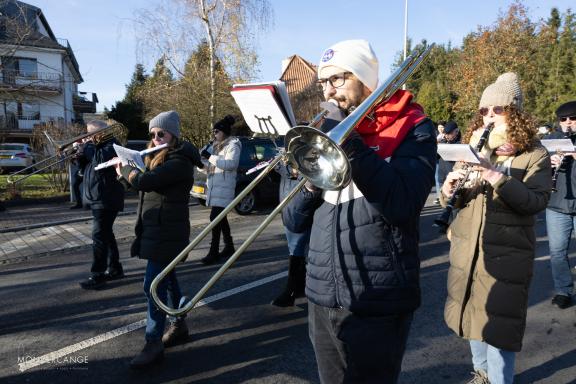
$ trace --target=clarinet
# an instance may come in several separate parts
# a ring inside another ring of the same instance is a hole
[[[560,172],[565,170],[567,166],[569,161],[569,157],[565,156],[564,152],[560,155],[561,157],[560,164],[555,168],[552,177],[552,186],[551,191],[553,192],[557,192],[557,180]],[[563,132],[564,134],[563,138],[567,139],[571,139],[571,132],[569,131],[565,131],[567,132]]]
[[[440,233],[446,233],[454,207],[459,198],[463,188],[469,177],[473,168],[466,164],[465,169],[466,172],[464,177],[459,180],[454,188],[452,195],[448,201],[446,206],[440,215],[434,220],[434,225],[440,228]],[[489,123],[483,130],[482,134],[475,148],[476,153],[482,151],[485,144],[494,125],[494,123]]]

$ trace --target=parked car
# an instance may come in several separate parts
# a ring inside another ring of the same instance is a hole
[[[33,165],[36,161],[36,156],[29,144],[19,143],[2,143],[0,146],[0,173],[16,171]],[[29,169],[33,171],[33,168]]]
[[[127,148],[139,151],[146,149],[147,145],[149,142],[149,140],[127,140],[126,148],[127,146]]]
[[[242,144],[242,149],[240,157],[239,166],[237,170],[236,195],[240,192],[251,182],[257,177],[258,172],[254,172],[248,175],[245,173],[250,169],[254,167],[261,162],[269,160],[275,156],[277,152],[274,144],[271,139],[267,138],[249,137],[239,137]],[[280,181],[280,177],[277,172],[272,171],[249,193],[242,200],[235,208],[236,212],[242,215],[246,215],[253,211],[256,207],[268,203],[274,203],[278,202],[278,193]],[[190,194],[197,199],[201,204],[205,205],[206,201],[206,172],[196,168],[193,187]],[[283,138],[277,140],[277,146],[283,146]]]

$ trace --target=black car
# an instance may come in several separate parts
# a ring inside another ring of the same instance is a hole
[[[258,137],[238,137],[242,144],[242,148],[237,172],[236,191],[236,196],[251,182],[257,177],[259,171],[247,175],[246,172],[260,163],[272,159],[277,153],[276,147],[271,139]],[[252,191],[249,192],[235,208],[236,212],[241,215],[249,214],[255,207],[260,206],[266,203],[277,203],[279,190],[280,176],[277,172],[271,171],[266,176]],[[206,201],[206,174],[196,168],[193,188],[190,194],[197,199],[201,204],[205,205]],[[279,138],[276,142],[278,146],[283,146],[283,138]]]

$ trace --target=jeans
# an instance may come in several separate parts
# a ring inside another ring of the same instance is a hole
[[[576,216],[562,213],[546,209],[546,221],[550,252],[550,259],[553,281],[556,294],[562,295],[571,296],[573,292],[573,282],[568,254],[569,246],[573,231],[576,226]]]
[[[310,234],[311,230],[301,233],[297,233],[293,232],[286,228],[285,229],[285,233],[287,241],[290,256],[306,257],[307,248],[309,244]]]
[[[438,159],[436,163],[435,176],[435,189],[436,195],[438,199],[441,199],[441,189],[442,185],[440,182],[439,168],[438,163]]]
[[[151,341],[160,340],[164,332],[166,319],[166,314],[156,306],[150,293],[150,287],[152,282],[168,264],[148,260],[144,281],[144,292],[147,298],[146,340]],[[157,293],[161,301],[172,308],[180,308],[182,296],[175,272],[173,271],[165,277],[158,286]],[[174,317],[170,317],[171,323],[178,320]]]
[[[101,274],[105,272],[108,264],[109,270],[117,270],[121,268],[119,257],[119,253],[116,240],[113,231],[113,225],[118,212],[112,210],[92,209],[93,221],[92,233],[93,247],[93,262],[91,270],[92,274]]]
[[[470,340],[470,344],[472,355],[473,364],[475,370],[481,369],[487,372],[489,380],[491,384],[509,384],[513,383],[514,375],[515,352],[503,350],[492,346],[484,342],[474,340]]]
[[[345,309],[339,308],[329,308],[316,305],[309,301],[309,335],[314,348],[321,383],[326,384],[351,383],[368,383],[391,384],[396,383],[401,370],[401,365],[404,352],[412,319],[412,313],[386,316],[358,316]]]

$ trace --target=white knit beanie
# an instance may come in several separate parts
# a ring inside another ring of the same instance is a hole
[[[378,71],[379,67],[378,60],[372,48],[368,42],[364,40],[345,40],[333,45],[323,52],[318,68],[318,77],[323,78],[322,73],[323,69],[330,66],[336,66],[353,73],[364,85],[372,91],[375,90],[378,84]]]
[[[491,106],[508,106],[514,104],[518,109],[522,109],[523,98],[517,74],[512,72],[507,72],[498,77],[495,83],[489,85],[484,91],[481,98],[479,108]]]

